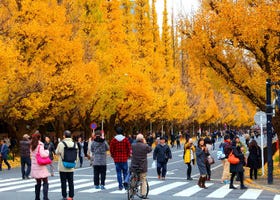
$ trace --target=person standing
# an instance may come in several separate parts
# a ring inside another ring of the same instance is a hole
[[[156,160],[157,162],[157,171],[158,179],[160,179],[165,180],[167,169],[167,164],[169,159],[172,159],[172,155],[171,151],[169,147],[166,143],[166,141],[164,137],[160,137],[160,141],[159,143],[154,150],[153,155],[153,160]]]
[[[40,200],[41,183],[43,182],[43,200],[49,200],[48,196],[48,192],[49,186],[48,179],[49,173],[46,165],[39,165],[37,162],[36,155],[39,151],[41,157],[48,157],[49,155],[49,151],[44,149],[44,145],[41,141],[41,135],[38,130],[32,135],[31,144],[31,176],[36,179],[35,192],[35,200]]]
[[[153,150],[152,149],[147,143],[144,137],[140,132],[136,137],[136,143],[133,144],[132,147],[131,169],[132,173],[133,172],[137,170],[140,170],[140,180],[142,183],[141,192],[141,196],[140,198],[144,199],[148,199],[147,195],[146,197],[147,189],[147,183],[146,178],[148,169],[147,164],[148,163],[147,158],[147,154],[151,152]]]
[[[219,149],[220,147],[223,151],[225,155],[225,158],[222,159],[223,171],[221,181],[221,183],[228,184],[229,184],[230,180],[230,174],[229,169],[230,165],[228,161],[228,156],[231,150],[231,142],[230,137],[227,133],[224,137],[224,142],[220,144]]]
[[[254,178],[257,179],[257,172],[260,167],[261,169],[261,149],[258,145],[256,141],[256,140],[253,139],[249,144],[249,154],[247,162],[247,167],[251,168],[250,169],[250,179],[253,179],[253,174],[254,176]]]
[[[204,143],[204,139],[203,138],[199,138],[196,150],[196,154],[197,164],[200,174],[200,176],[198,182],[198,186],[202,188],[207,189],[207,187],[205,185],[206,178],[207,172],[205,161],[206,161],[206,147]]]
[[[69,130],[65,130],[64,133],[64,139],[60,142],[59,143],[56,150],[56,154],[59,156],[58,163],[58,169],[60,177],[61,185],[61,190],[63,198],[63,200],[72,200],[74,196],[74,178],[73,180],[74,172],[75,168],[67,168],[63,165],[62,158],[64,158],[65,148],[63,147],[65,147],[64,143],[66,144],[68,148],[71,147],[75,147],[78,151],[78,148],[76,144],[73,141],[71,137],[71,133]],[[67,198],[66,182],[68,182],[69,194],[69,198]],[[78,153],[77,155],[76,154],[78,160]]]
[[[93,156],[93,161],[94,181],[94,185],[96,189],[99,189],[104,190],[105,188],[106,171],[107,169],[106,161],[107,153],[105,153],[109,150],[109,146],[105,139],[101,137],[101,132],[100,130],[96,130],[95,133],[95,138],[92,143],[91,147],[91,151]]]
[[[87,151],[87,156],[90,162],[90,166],[94,165],[93,164],[93,156],[91,150],[91,145],[93,141],[95,138],[95,134],[94,129],[93,131],[90,138],[89,137]]]
[[[29,139],[29,135],[25,134],[24,133],[22,140],[21,139],[19,143],[20,149],[20,153],[21,167],[22,179],[26,179],[25,178],[29,179],[31,177],[29,177],[31,170],[31,166],[30,149],[31,141]],[[25,166],[27,166],[26,170],[25,171]]]
[[[82,167],[84,158],[85,153],[84,155],[84,142],[81,136],[78,138],[78,142],[77,145],[78,143],[79,155],[80,167]]]
[[[52,161],[53,161],[55,152],[55,147],[54,145],[51,141],[50,137],[46,136],[45,138],[44,149],[45,149],[49,150],[49,156]],[[51,176],[54,176],[54,168],[55,170],[53,163],[53,162],[49,164]]]
[[[5,140],[3,139],[1,139],[1,146],[0,151],[1,149],[0,153],[1,157],[0,155],[0,171],[2,171],[2,163],[4,160],[4,162],[7,166],[9,171],[11,168],[11,167],[7,159],[8,159],[8,155],[9,151],[8,145],[7,145]]]
[[[245,159],[244,154],[243,154],[240,146],[237,146],[236,142],[234,139],[232,142],[231,149],[232,147],[232,152],[235,156],[235,157],[239,158],[239,163],[237,164],[231,164],[230,162],[230,174],[231,172],[230,184],[229,188],[232,189],[237,189],[233,184],[234,177],[238,174],[239,179],[240,183],[240,189],[247,189],[247,188],[244,184],[244,170],[243,166],[245,165]]]
[[[119,190],[122,190],[124,186],[123,187],[123,182],[128,174],[128,162],[127,164],[128,159],[131,155],[131,145],[128,139],[123,134],[123,130],[121,127],[117,127],[116,130],[116,136],[111,140],[110,145],[110,152],[111,156],[113,159],[114,160],[116,169],[118,182],[119,184]]]
[[[187,166],[187,180],[194,180],[191,177],[192,167],[192,163],[194,166],[195,162],[195,145],[194,147],[192,138],[188,138],[188,139],[184,146],[184,152],[183,156],[184,162]]]

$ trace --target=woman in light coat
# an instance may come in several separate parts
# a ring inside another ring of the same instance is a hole
[[[39,165],[37,162],[36,156],[37,152],[39,152],[41,157],[47,157],[49,156],[49,152],[48,150],[44,150],[44,145],[41,141],[41,137],[40,133],[37,131],[32,135],[31,146],[31,176],[36,179],[35,192],[35,200],[40,200],[41,181],[42,183],[43,181],[43,200],[49,200],[48,197],[48,186],[49,188],[48,179],[49,173],[46,165]]]
[[[189,138],[187,142],[185,143],[184,148],[184,153],[183,160],[184,158],[184,163],[187,164],[187,180],[194,180],[191,177],[192,167],[192,163],[194,166],[195,162],[195,145],[194,147],[192,138]]]

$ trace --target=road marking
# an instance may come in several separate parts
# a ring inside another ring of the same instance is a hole
[[[157,188],[152,190],[150,190],[149,195],[157,195],[172,189],[186,184],[189,182],[173,182],[175,183],[168,184]]]
[[[147,183],[150,185],[148,186],[150,186],[156,185],[164,182],[160,181],[151,181]],[[117,194],[122,194],[126,193],[126,190],[117,190],[110,193]]]
[[[22,180],[21,178],[9,178],[11,179],[6,179],[0,180],[0,183],[5,182],[11,181]],[[24,180],[23,179],[23,181],[24,181]],[[1,186],[0,185],[0,187],[1,187]]]
[[[61,187],[60,179],[56,179],[58,183],[53,184],[49,184],[49,189],[58,187]],[[18,191],[16,192],[30,192],[34,191],[34,187],[31,188]],[[81,180],[74,181],[74,184],[83,182],[87,181],[91,181],[88,179],[79,179]],[[50,191],[50,189],[49,192],[53,192],[57,190]],[[41,187],[41,191],[43,188],[44,187]],[[58,190],[61,191],[61,189]]]
[[[12,182],[10,182],[10,179],[7,179],[5,183],[1,183],[0,186],[1,187],[9,186],[13,185],[22,184],[33,182],[35,181],[33,179],[23,180],[21,182],[20,178],[19,180],[12,180]]]
[[[173,195],[174,196],[189,197],[202,190],[204,189],[202,188],[201,188],[197,185],[190,187],[184,190]],[[206,187],[208,187],[214,184],[212,183],[206,183]]]
[[[272,200],[280,200],[280,195],[275,195],[274,199]]]
[[[211,193],[206,197],[210,198],[223,198],[230,193],[233,189],[229,189],[229,185],[225,185],[221,187]]]
[[[92,188],[91,189],[83,190],[78,192],[85,193],[93,193],[98,192],[103,190]],[[114,183],[106,185],[105,186],[106,189],[111,189],[117,187],[118,187],[118,183]]]
[[[22,184],[21,182],[17,183],[21,185],[12,186],[8,187],[0,188],[0,192],[11,190],[16,189],[28,187],[35,186],[36,183],[34,179],[32,182],[33,183]],[[57,180],[52,180],[48,182],[50,183],[54,183],[60,181],[59,179],[55,179]]]
[[[238,198],[241,199],[257,199],[261,193],[262,191],[263,190],[255,189],[248,189]]]

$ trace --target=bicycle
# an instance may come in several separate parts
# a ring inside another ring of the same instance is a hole
[[[140,170],[136,170],[136,172],[134,172],[132,171],[130,176],[127,190],[127,194],[128,200],[134,200],[135,195],[136,196],[140,198],[147,198],[149,191],[149,185],[147,180],[146,178],[146,183],[147,187],[146,190],[146,194],[144,195],[141,194],[142,184],[142,182],[140,180]]]

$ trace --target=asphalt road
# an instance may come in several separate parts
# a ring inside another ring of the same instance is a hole
[[[212,177],[211,181],[207,182],[208,189],[202,189],[197,186],[197,179],[199,175],[198,170],[196,166],[193,167],[192,176],[195,179],[191,181],[186,181],[186,166],[183,162],[183,148],[178,150],[175,146],[172,150],[173,158],[168,163],[168,170],[166,180],[158,180],[157,178],[156,169],[148,168],[148,179],[150,186],[149,198],[151,199],[170,200],[172,197],[172,200],[194,199],[205,199],[209,200],[214,199],[223,199],[225,198],[229,200],[242,199],[269,199],[280,200],[280,195],[271,192],[258,189],[249,188],[248,190],[234,190],[228,189],[228,185],[221,184],[220,180],[222,169],[221,163],[218,159],[212,167]],[[74,177],[75,187],[75,195],[74,199],[81,200],[95,199],[100,200],[118,200],[127,199],[126,190],[119,191],[116,176],[115,168],[112,159],[108,156],[107,172],[105,190],[97,190],[93,188],[93,169],[89,166],[89,162],[86,160],[83,168],[76,169]],[[21,178],[20,167],[9,171],[7,170],[0,172],[0,194],[1,200],[30,200],[35,198],[34,191],[35,179],[23,180]],[[59,177],[57,171],[54,177],[49,177],[49,200],[59,200],[62,198],[61,194]],[[152,161],[152,154],[150,154],[148,159],[149,167],[151,167]],[[216,157],[216,151],[213,151],[212,156]],[[238,182],[235,182],[236,186],[240,186]]]

